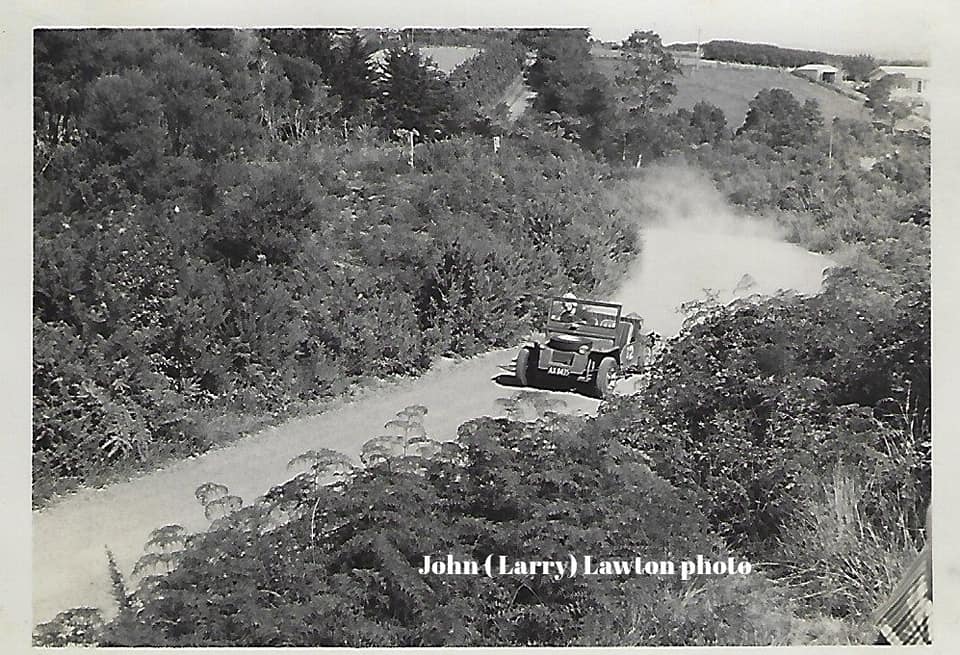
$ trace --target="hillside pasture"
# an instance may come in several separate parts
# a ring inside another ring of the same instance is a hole
[[[781,88],[790,91],[802,102],[811,98],[817,101],[826,121],[835,117],[869,120],[868,112],[861,103],[829,88],[796,76],[785,70],[766,67],[725,64],[713,61],[702,61],[699,68],[687,64],[686,60],[681,60],[682,75],[676,78],[677,93],[669,109],[690,108],[702,100],[719,107],[723,111],[729,126],[734,130],[743,123],[750,101],[764,88]],[[595,52],[595,60],[600,69],[612,77],[617,63],[616,55]]]
[[[790,91],[802,102],[812,98],[818,102],[825,119],[837,118],[869,120],[868,112],[860,103],[838,92],[778,69],[758,67],[732,67],[714,65],[697,68],[683,67],[683,75],[676,80],[677,92],[671,108],[691,108],[699,101],[704,100],[722,109],[731,128],[739,127],[745,118],[750,100],[761,90],[767,88],[781,88]]]

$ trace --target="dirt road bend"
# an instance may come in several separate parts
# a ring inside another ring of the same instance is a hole
[[[463,361],[443,361],[421,377],[369,392],[366,396],[339,405],[319,415],[294,420],[219,449],[129,481],[94,490],[83,490],[33,514],[34,623],[50,620],[59,611],[79,606],[98,607],[108,615],[114,613],[104,547],[111,548],[123,573],[128,574],[141,554],[151,529],[176,523],[193,532],[209,525],[193,491],[206,481],[223,484],[247,502],[294,475],[287,468],[288,460],[308,450],[327,447],[356,457],[363,442],[382,433],[383,425],[407,405],[422,404],[430,409],[423,422],[430,437],[441,440],[453,438],[459,425],[472,417],[503,415],[496,399],[511,396],[516,390],[495,381],[512,366],[515,350],[493,352]],[[644,230],[644,254],[615,298],[646,317],[647,327],[667,336],[676,332],[683,318],[676,309],[683,302],[703,296],[703,288],[714,289],[721,300],[754,293],[772,293],[783,287],[815,293],[828,260],[773,239],[728,231],[721,224],[693,229],[660,226]],[[599,401],[571,393],[549,392],[566,401],[565,411],[595,413]]]

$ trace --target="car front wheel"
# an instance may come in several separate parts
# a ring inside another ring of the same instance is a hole
[[[597,397],[604,399],[609,398],[613,392],[614,381],[619,369],[617,361],[612,357],[605,357],[599,364],[594,385],[594,391]]]

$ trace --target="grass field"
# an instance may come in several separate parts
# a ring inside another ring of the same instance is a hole
[[[426,46],[420,48],[421,53],[434,61],[439,69],[445,73],[449,73],[461,63],[477,54],[480,50],[477,48],[461,46]]]
[[[771,68],[724,65],[716,62],[704,62],[699,69],[682,65],[682,75],[676,79],[677,93],[670,108],[691,108],[701,99],[723,109],[729,127],[735,129],[743,123],[750,102],[760,90],[767,88],[783,88],[794,94],[801,102],[811,98],[818,102],[825,119],[829,121],[832,117],[869,119],[868,113],[861,103],[830,89],[798,77],[788,72]],[[602,71],[612,75],[617,60],[610,56],[598,56],[596,60]]]

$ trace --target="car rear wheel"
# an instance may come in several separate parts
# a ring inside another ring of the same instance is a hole
[[[600,398],[609,398],[613,392],[614,381],[619,369],[616,359],[612,357],[605,357],[601,361],[598,367],[596,377],[594,384],[594,392]]]
[[[516,361],[515,377],[521,386],[529,386],[533,381],[533,372],[531,366],[532,349],[528,348],[522,348],[518,354]]]

